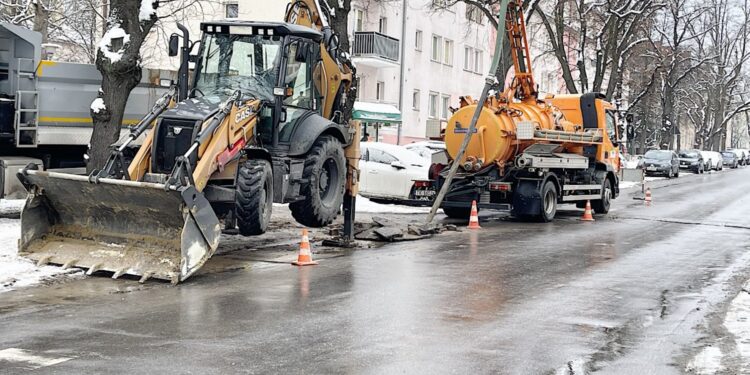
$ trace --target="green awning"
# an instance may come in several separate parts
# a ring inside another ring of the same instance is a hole
[[[368,123],[401,123],[401,112],[395,106],[381,103],[359,102],[355,102],[353,112],[353,119]]]

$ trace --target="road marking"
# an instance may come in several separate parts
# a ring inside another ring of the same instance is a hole
[[[0,361],[15,362],[23,362],[33,369],[55,365],[72,359],[68,357],[47,357],[33,354],[31,351],[17,348],[7,348],[9,349],[0,350]]]

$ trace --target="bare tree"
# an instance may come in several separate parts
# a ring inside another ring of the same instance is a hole
[[[736,115],[750,111],[750,103],[745,96],[748,90],[746,66],[750,60],[750,12],[750,2],[746,0],[707,0],[708,9],[704,22],[711,26],[700,52],[710,54],[714,57],[703,72],[706,78],[701,81],[701,90],[707,94],[705,120],[695,132],[701,136],[699,143],[716,150],[725,148],[727,137],[727,125]]]
[[[651,40],[652,48],[649,55],[659,61],[660,70],[658,68],[660,100],[662,106],[660,148],[669,150],[674,142],[677,134],[677,148],[679,148],[679,125],[676,119],[679,115],[675,104],[678,86],[691,76],[692,72],[711,59],[709,55],[696,55],[695,43],[711,29],[702,29],[699,21],[707,10],[702,1],[694,0],[668,0],[666,6],[657,14]]]

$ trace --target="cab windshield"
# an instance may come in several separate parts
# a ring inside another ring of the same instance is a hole
[[[251,35],[207,34],[203,42],[203,50],[197,73],[197,78],[194,85],[194,95],[211,96],[222,98],[227,97],[237,89],[241,90],[244,98],[256,98],[269,101],[273,100],[273,89],[277,83],[282,47],[282,38],[272,38],[267,36]]]

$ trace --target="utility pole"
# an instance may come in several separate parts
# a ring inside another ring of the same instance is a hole
[[[400,144],[403,122],[404,108],[403,110],[404,96],[405,57],[405,48],[404,44],[406,39],[407,7],[408,0],[402,0],[402,16],[400,52],[400,67],[399,100],[398,106],[401,113],[402,121],[397,128],[397,138],[396,142],[399,146]]]

